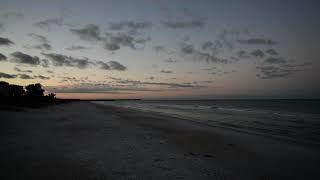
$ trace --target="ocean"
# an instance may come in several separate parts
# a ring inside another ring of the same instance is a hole
[[[140,101],[94,101],[94,103],[134,109],[149,112],[154,112],[176,117],[204,124],[210,126],[222,128],[255,135],[260,135],[272,138],[276,138],[292,142],[320,146],[320,100],[142,100]]]

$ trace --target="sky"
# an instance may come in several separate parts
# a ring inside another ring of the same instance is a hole
[[[86,99],[119,98],[168,99],[205,99],[228,98],[320,98],[320,85],[319,77],[320,63],[319,47],[320,37],[320,1],[274,0],[265,1],[255,0],[122,0],[74,0],[0,0],[0,80],[14,84],[25,85],[33,83],[42,83],[47,93],[52,92],[61,98],[77,98]]]

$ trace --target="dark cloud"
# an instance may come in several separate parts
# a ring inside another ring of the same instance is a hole
[[[115,51],[120,49],[120,45],[116,43],[106,42],[104,44],[104,48],[111,51]]]
[[[107,63],[100,61],[98,61],[97,64],[101,66],[99,67],[104,70],[110,70],[111,68]]]
[[[119,22],[113,22],[109,23],[109,28],[110,30],[123,31],[127,31],[132,33],[136,33],[140,30],[147,29],[152,27],[152,23],[144,21],[123,21]]]
[[[17,75],[8,74],[6,73],[0,72],[0,78],[13,79],[17,77]]]
[[[23,64],[35,65],[39,65],[40,63],[40,59],[36,56],[31,56],[27,54],[25,54],[21,52],[17,51],[18,52],[15,52],[11,54],[12,58],[12,62]]]
[[[264,62],[270,64],[282,64],[287,62],[285,59],[281,58],[275,58],[271,57],[266,59],[265,58]]]
[[[1,53],[0,54],[0,61],[7,61],[7,57]]]
[[[131,35],[128,33],[118,32],[120,33],[106,33],[106,37],[104,39],[104,47],[105,49],[113,51],[118,50],[122,47],[120,46],[129,47],[134,50],[137,49],[137,45],[144,45],[145,43],[146,42],[150,40],[149,38],[136,38],[135,36]]]
[[[263,51],[259,49],[257,49],[251,52],[252,57],[253,56],[259,58],[264,58],[265,55]]]
[[[67,50],[74,51],[87,49],[89,48],[82,46],[78,45],[74,45],[65,49]]]
[[[51,50],[52,48],[52,46],[50,44],[46,43],[42,44],[41,44],[33,46],[33,48],[41,50]]]
[[[54,66],[62,66],[77,67],[81,69],[87,68],[92,62],[90,62],[88,58],[75,58],[70,56],[66,56],[61,54],[49,53],[42,53],[42,55],[43,55],[51,61]]]
[[[173,29],[188,29],[197,28],[201,28],[205,26],[205,19],[203,18],[193,18],[193,19],[185,21],[162,21],[162,23],[165,27]]]
[[[269,55],[276,56],[278,55],[278,52],[274,49],[269,49],[265,52],[268,53]]]
[[[14,44],[14,42],[13,42],[9,39],[8,38],[4,38],[0,37],[0,46],[8,46]]]
[[[261,79],[273,79],[286,78],[290,77],[294,75],[298,72],[304,71],[311,65],[313,64],[309,63],[298,63],[292,60],[287,60],[279,58],[268,58],[258,66],[256,68],[258,71],[257,77]]]
[[[19,74],[19,78],[22,79],[35,79],[31,76],[26,74]]]
[[[49,80],[51,78],[49,77],[43,76],[41,75],[37,75],[39,76],[34,76],[34,78],[37,78],[43,80]]]
[[[250,58],[250,56],[247,51],[241,50],[237,52],[237,56],[240,58]]]
[[[93,24],[89,24],[84,27],[79,29],[70,29],[71,32],[76,35],[80,37],[79,38],[85,41],[89,41],[93,42],[94,41],[98,41],[102,40],[102,37],[100,35],[100,30],[98,26]]]
[[[260,38],[252,38],[250,39],[243,40],[239,40],[237,41],[241,44],[254,45],[275,45],[278,43],[275,41],[270,39]]]
[[[57,18],[52,18],[46,19],[42,21],[35,23],[34,25],[42,29],[50,31],[48,30],[50,30],[52,26],[62,26],[63,24],[63,18],[61,17]]]
[[[124,71],[127,70],[127,67],[123,65],[116,61],[109,61],[108,63],[112,70]]]
[[[170,74],[173,73],[172,71],[168,70],[161,70],[160,73]]]
[[[49,43],[48,39],[44,36],[33,33],[29,33],[28,35],[33,38],[37,41],[41,43]]]
[[[214,43],[213,45],[213,42],[209,41],[207,41],[203,43],[201,47],[203,50],[206,50],[212,47],[213,47]]]
[[[46,59],[42,59],[40,63],[42,67],[47,68],[49,67],[49,61]]]
[[[32,70],[21,70],[20,68],[16,67],[14,67],[14,70],[18,72],[31,73],[32,73]]]
[[[154,46],[153,49],[154,50],[158,53],[160,53],[173,54],[175,53],[164,46],[158,45],[156,46]]]
[[[194,54],[192,53],[196,52],[193,45],[189,44],[186,44],[181,47],[181,52],[184,54],[188,54],[186,55],[190,54]]]
[[[203,52],[194,48],[194,45],[190,44],[183,44],[181,48],[181,53],[184,55],[192,55],[194,59],[195,60],[206,61],[208,63],[228,63],[228,60],[223,58],[221,58],[217,56],[213,53]]]

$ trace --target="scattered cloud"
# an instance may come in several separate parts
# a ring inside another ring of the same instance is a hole
[[[263,51],[259,49],[257,49],[251,52],[252,57],[253,56],[259,58],[264,58],[265,55]]]
[[[111,69],[120,71],[124,71],[127,70],[127,67],[123,65],[116,61],[109,61],[109,63],[108,63],[111,68]]]
[[[73,45],[70,47],[69,47],[65,49],[71,51],[75,51],[87,49],[89,48],[83,46],[77,45]]]
[[[13,79],[17,77],[17,75],[9,74],[1,72],[0,73],[0,78]]]
[[[42,55],[43,55],[51,61],[54,66],[61,66],[76,67],[82,69],[87,68],[91,63],[88,58],[77,58],[69,56],[61,55],[63,54],[49,53],[42,53]]]
[[[242,44],[251,45],[274,45],[279,44],[275,41],[270,39],[260,38],[250,38],[252,39],[238,40],[238,43]]]
[[[173,71],[167,70],[161,70],[160,73],[170,74],[174,72]]]
[[[15,43],[10,40],[11,39],[0,37],[0,46],[8,46],[13,44]]]
[[[275,58],[271,57],[266,59],[265,58],[264,63],[273,64],[282,64],[287,62],[285,59],[281,58]]]
[[[31,73],[32,73],[32,70],[23,70],[17,67],[14,67],[14,70],[18,72]]]
[[[136,33],[140,30],[142,30],[147,29],[152,27],[152,23],[145,21],[122,21],[118,22],[113,22],[109,23],[109,29],[115,31],[124,31],[135,34]]]
[[[40,59],[36,56],[31,56],[27,54],[25,54],[21,52],[17,51],[18,52],[15,52],[11,54],[12,58],[11,61],[17,63],[24,64],[35,65],[39,65],[40,63]]]
[[[7,61],[7,57],[1,53],[0,54],[0,61]]]
[[[93,42],[102,40],[102,37],[100,35],[100,30],[98,26],[93,24],[89,24],[84,27],[79,29],[70,29],[71,32],[76,35],[80,37],[79,38],[85,41],[88,41]]]
[[[51,30],[52,26],[62,26],[63,24],[63,18],[61,17],[57,18],[49,18],[42,21],[38,22],[34,24],[35,26],[48,31]]]
[[[22,79],[35,79],[33,77],[27,74],[19,74],[19,78]]]
[[[43,76],[41,75],[37,75],[39,76],[34,76],[34,78],[36,78],[44,80],[49,80],[51,78],[49,77]]]
[[[275,56],[279,55],[277,51],[274,49],[269,49],[265,52],[268,53],[270,55]]]
[[[217,56],[216,57],[215,53],[204,52],[196,49],[195,50],[194,45],[190,44],[182,44],[181,49],[181,53],[184,55],[192,55],[194,60],[206,61],[208,63],[224,63],[224,64],[228,63],[228,60]]]
[[[312,64],[310,63],[296,63],[295,61],[291,60],[291,61],[280,58],[268,58],[260,65],[255,68],[259,71],[256,75],[256,76],[261,79],[272,79],[287,78],[293,76],[295,73],[303,71]]]

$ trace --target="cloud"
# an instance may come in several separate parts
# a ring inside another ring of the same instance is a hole
[[[14,44],[14,42],[13,42],[9,39],[8,38],[4,38],[0,37],[0,46],[8,46]]]
[[[261,79],[272,79],[287,78],[294,75],[295,73],[303,71],[312,64],[310,63],[297,63],[293,60],[289,61],[284,59],[278,58],[268,58],[260,65],[255,68],[259,71],[256,75],[256,76]]]
[[[33,33],[29,33],[28,35],[33,38],[37,41],[41,43],[49,43],[48,39],[44,36]]]
[[[0,54],[0,61],[7,61],[7,57],[1,53]]]
[[[35,65],[39,65],[40,63],[40,59],[36,56],[31,56],[27,54],[25,54],[21,52],[17,51],[18,52],[15,52],[11,54],[12,58],[12,62],[23,64]]]
[[[119,31],[127,31],[131,33],[136,33],[140,30],[147,29],[152,27],[152,23],[145,21],[123,21],[119,22],[113,22],[109,23],[109,28],[110,30]]]
[[[127,67],[123,65],[116,61],[109,61],[109,63],[108,63],[111,68],[111,69],[120,71],[124,71],[127,70]]]
[[[127,70],[127,67],[123,65],[116,61],[102,62],[104,61],[97,61],[91,60],[85,57],[83,58],[78,58],[70,56],[62,55],[63,54],[49,53],[42,53],[45,57],[49,59],[54,66],[59,66],[76,67],[80,69],[84,69],[89,67],[91,65],[95,66],[99,66],[100,69],[109,70],[114,70],[123,71]]]
[[[21,70],[20,68],[16,67],[14,67],[14,70],[18,72],[31,73],[32,73],[32,70]]]
[[[253,56],[259,58],[264,58],[265,55],[263,51],[259,49],[257,49],[251,52],[252,57]]]
[[[284,59],[280,58],[275,58],[271,57],[266,59],[265,58],[264,62],[270,64],[282,64],[288,62]]]
[[[128,33],[119,32],[117,33],[106,33],[106,37],[104,39],[104,47],[105,49],[113,51],[118,50],[122,47],[120,46],[130,47],[130,48],[135,50],[137,49],[137,45],[144,45],[145,43],[146,42],[150,40],[150,38],[136,38],[135,36],[131,35]]]
[[[181,49],[181,53],[184,55],[192,55],[194,60],[206,61],[208,63],[224,63],[224,64],[228,63],[228,60],[220,57],[216,56],[214,52],[213,53],[203,52],[194,48],[194,45],[190,44],[182,44]]]
[[[41,75],[37,75],[39,76],[34,76],[34,78],[36,78],[44,80],[49,80],[51,78],[49,77],[43,76]]]
[[[173,73],[172,71],[168,70],[161,70],[160,73],[170,74]]]
[[[183,21],[162,21],[162,23],[165,27],[173,29],[186,29],[201,28],[205,26],[205,19],[203,18],[192,18],[194,19]]]
[[[54,66],[64,66],[73,67],[77,67],[81,69],[87,68],[92,62],[90,62],[88,58],[75,58],[70,56],[66,56],[61,54],[49,53],[42,53],[42,55],[43,55],[51,61]]]
[[[13,79],[17,77],[17,75],[8,74],[1,72],[0,73],[0,78]]]
[[[77,45],[73,45],[70,47],[66,48],[66,50],[73,51],[81,50],[88,49],[88,48],[83,46]]]
[[[111,68],[108,64],[102,61],[98,61],[97,64],[100,65],[100,69],[106,70],[110,70]]]
[[[80,37],[79,38],[85,41],[89,41],[91,42],[98,41],[102,40],[102,37],[100,35],[100,30],[98,26],[93,24],[89,24],[84,27],[79,29],[70,29],[71,32],[76,35]]]
[[[238,43],[242,44],[251,45],[274,45],[279,44],[275,41],[270,39],[258,38],[252,38],[250,39],[242,40],[238,40]]]
[[[269,49],[265,52],[268,53],[269,55],[276,56],[278,55],[278,52],[274,49]]]
[[[45,43],[43,44],[41,44],[33,46],[33,48],[43,50],[51,50],[52,48],[53,47],[49,44]]]
[[[38,22],[34,24],[35,26],[45,30],[49,30],[48,31],[50,30],[52,26],[62,26],[63,24],[63,18],[61,17],[57,18],[52,18],[46,19],[42,21]]]
[[[237,56],[240,58],[250,58],[250,56],[247,51],[241,50],[240,49],[237,53]]]
[[[20,79],[34,79],[32,76],[25,74],[19,74]]]

